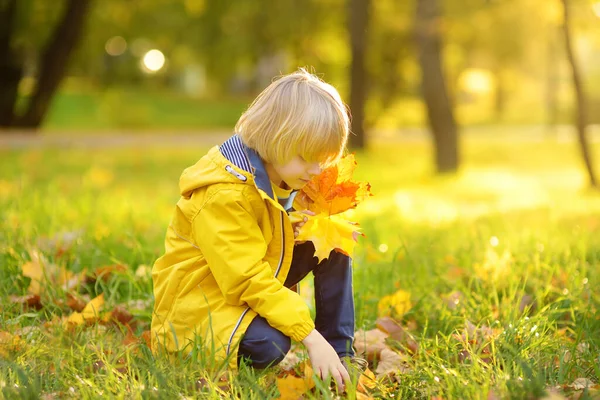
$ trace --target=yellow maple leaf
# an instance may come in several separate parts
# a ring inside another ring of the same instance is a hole
[[[305,393],[315,387],[315,382],[313,378],[313,371],[308,362],[305,362],[303,368],[303,376],[298,377],[290,374],[286,375],[287,376],[277,378],[276,382],[280,395],[279,399],[284,400],[296,400],[302,396]]]
[[[381,298],[378,304],[378,308],[379,316],[391,316],[396,318],[400,317],[412,308],[412,304],[410,300],[410,293],[403,290],[398,290],[398,291],[390,295]]]
[[[104,305],[104,294],[100,294],[100,295],[88,302],[85,307],[81,312],[73,312],[67,319],[65,323],[75,325],[81,325],[85,322],[93,322],[99,320],[99,315]]]
[[[371,370],[367,368],[360,376],[358,381],[357,388],[358,392],[363,392],[361,393],[368,394],[368,389],[374,389],[377,384],[376,379],[374,374]]]
[[[37,262],[29,261],[21,266],[23,276],[31,278],[31,280],[28,289],[28,293],[39,295],[41,292],[41,283],[44,277],[44,271],[41,265]]]
[[[301,214],[301,218],[307,217],[307,221],[302,227],[296,239],[298,241],[309,241],[313,242],[315,249],[315,256],[318,258],[319,262],[329,257],[330,252],[334,250],[350,256],[356,243],[356,238],[361,235],[357,224],[351,222],[338,215],[334,215],[330,216],[324,213],[313,216],[309,216],[296,212],[290,214],[292,220],[299,218],[297,214]]]

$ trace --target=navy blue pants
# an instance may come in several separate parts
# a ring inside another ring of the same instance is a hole
[[[340,357],[355,355],[352,347],[355,321],[352,281],[352,263],[349,257],[340,253],[333,251],[328,258],[319,263],[314,254],[314,246],[311,241],[295,246],[290,270],[284,285],[289,288],[301,281],[311,270],[314,276],[315,302],[316,310],[315,327],[332,346]],[[291,339],[278,330],[270,326],[262,316],[256,316],[249,326],[240,344],[238,354],[238,362],[243,360],[255,368],[264,368],[281,362],[291,347]]]

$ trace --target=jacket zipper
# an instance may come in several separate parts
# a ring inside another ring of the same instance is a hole
[[[282,242],[280,258],[278,266],[275,273],[275,277],[277,277],[281,269],[285,252],[285,241],[284,224],[284,220],[283,211],[280,214],[281,217],[280,222]],[[250,309],[248,306],[242,313],[237,322],[230,336],[227,347],[227,352],[225,353],[229,356],[231,348],[232,341],[234,336],[242,321],[245,316]]]

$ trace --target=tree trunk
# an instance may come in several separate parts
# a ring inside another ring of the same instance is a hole
[[[12,32],[14,28],[14,21],[16,17],[17,5],[17,0],[0,0],[0,99],[0,127],[9,127],[12,123],[14,119],[14,109],[18,94],[18,87],[22,74],[22,65],[19,64],[17,56],[11,47]]]
[[[546,109],[546,120],[548,133],[556,133],[556,129],[558,122],[558,102],[557,97],[559,77],[558,64],[558,53],[556,32],[553,30],[548,41],[547,68],[545,101]]]
[[[66,72],[69,59],[81,37],[87,14],[92,0],[68,0],[64,15],[55,30],[44,52],[40,66],[40,73],[35,91],[24,114],[17,122],[18,126],[29,128],[38,128],[42,121],[49,107],[50,102]]]
[[[503,71],[500,67],[497,67],[494,72],[496,83],[494,101],[494,106],[495,118],[497,122],[501,122],[504,117],[506,106],[506,96],[505,81]]]
[[[365,110],[365,105],[367,97],[367,77],[365,65],[366,39],[366,35],[369,17],[369,6],[370,0],[349,0],[348,4],[349,8],[348,29],[350,34],[351,54],[352,59],[351,63],[350,82],[350,99],[349,104],[352,115],[351,128],[352,132],[349,138],[349,147],[356,149],[363,149],[366,145],[364,128]]]
[[[435,160],[438,173],[457,171],[459,163],[458,140],[457,126],[455,121],[442,67],[441,42],[439,0],[417,0],[416,13],[416,35],[419,53],[419,61],[422,74],[422,93],[426,106],[429,124],[434,137],[435,149]]]
[[[573,85],[576,96],[576,124],[580,147],[584,161],[589,176],[591,187],[599,187],[594,173],[589,146],[586,135],[587,119],[587,100],[583,88],[582,80],[572,44],[570,29],[569,0],[562,0],[564,12],[564,19],[563,30],[568,60],[571,68]]]

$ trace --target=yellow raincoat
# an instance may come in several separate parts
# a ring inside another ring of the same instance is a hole
[[[255,152],[245,146],[236,135],[222,145],[213,148],[193,166],[185,170],[180,179],[181,196],[167,231],[165,243],[165,254],[155,262],[152,273],[155,301],[152,323],[152,350],[165,349],[169,352],[181,351],[188,356],[196,345],[203,351],[214,351],[217,362],[229,356],[229,366],[236,369],[238,345],[249,324],[257,314],[262,316],[275,328],[296,341],[302,341],[314,327],[307,305],[297,293],[283,286],[290,267],[294,245],[292,226],[283,207],[273,198],[272,189],[261,160]]]

